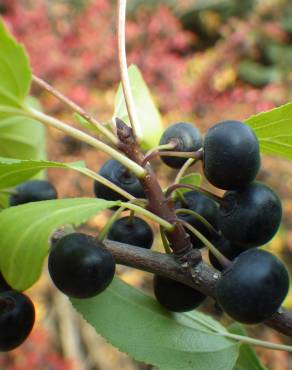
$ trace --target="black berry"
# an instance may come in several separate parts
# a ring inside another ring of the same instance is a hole
[[[143,188],[140,183],[137,177],[136,177],[131,173],[121,164],[117,161],[113,159],[110,159],[103,165],[99,172],[99,174],[112,182],[135,197],[138,198],[145,198],[145,194]],[[118,193],[97,181],[94,181],[94,192],[96,197],[112,201],[119,200],[126,201],[124,200],[128,200],[122,196]]]
[[[34,306],[30,299],[25,295],[21,293],[13,291],[0,292],[0,351],[9,351],[14,349],[24,342],[30,333],[33,327],[35,319],[35,311]]]
[[[9,285],[4,278],[3,274],[0,271],[0,292],[9,290],[13,290],[12,289]]]
[[[175,202],[175,209],[184,208],[189,209],[197,213],[210,223],[214,229],[218,229],[219,214],[219,210],[217,204],[212,200],[206,196],[202,194],[197,191],[192,191],[184,193],[184,199],[183,203],[179,198]],[[210,239],[213,233],[199,220],[194,216],[190,214],[186,213],[178,213],[178,218],[182,219],[190,224],[200,232],[208,239]],[[205,245],[192,233],[190,233],[191,240],[194,248],[200,248]]]
[[[220,252],[228,259],[232,261],[233,260],[240,254],[246,250],[244,247],[235,244],[226,239],[222,236],[219,236],[219,237],[211,239],[212,244],[216,247],[216,249]],[[225,268],[220,264],[220,263],[216,257],[209,250],[209,260],[212,266],[218,270],[221,271]]]
[[[61,239],[53,246],[49,256],[48,266],[50,275],[57,288],[67,295],[76,298],[87,298],[95,296],[105,290],[112,280],[115,272],[115,262],[110,252],[104,248],[103,244],[99,242],[93,237],[79,233],[74,233],[66,236]]]
[[[260,159],[259,144],[257,138],[251,128],[243,123],[238,121],[225,121],[217,124],[210,129],[205,137],[204,146],[203,170],[206,177],[213,185],[219,188],[228,190],[241,188],[245,186],[255,179],[260,167]]]
[[[167,128],[164,132],[160,140],[160,145],[168,144],[172,141],[176,142],[177,146],[173,149],[169,149],[178,152],[194,152],[199,150],[202,146],[202,137],[198,129],[189,123],[180,122],[172,125]],[[167,157],[161,156],[162,161],[169,166],[175,168],[179,168],[186,162],[187,158],[175,157]]]
[[[140,247],[150,249],[153,243],[154,237],[153,231],[147,223],[143,219],[136,217],[124,217],[114,222],[108,234],[108,239],[111,240]]]
[[[240,322],[248,324],[254,324],[262,322],[268,319],[274,315],[280,307],[287,294],[289,287],[289,278],[287,270],[281,261],[271,254],[263,250],[257,249],[250,249],[239,255],[234,261],[233,265],[225,270],[222,275],[216,286],[216,297],[219,304],[224,311],[232,318]]]
[[[274,191],[267,186],[259,182],[253,182],[244,189],[236,191],[229,191],[224,194],[224,201],[220,207],[220,228],[225,237],[234,243],[239,244],[248,248],[262,245],[268,242],[274,236],[278,229],[281,221],[282,213],[281,201]]]
[[[184,312],[192,310],[196,308],[204,301],[206,297],[205,295],[190,287],[174,280],[170,279],[157,275],[155,275],[153,280],[154,286],[154,293],[156,298],[159,303],[169,311],[178,312]]]
[[[54,186],[49,181],[45,180],[31,180],[18,185],[15,189],[16,193],[10,196],[10,206],[15,206],[26,203],[46,200],[57,199],[57,192]]]

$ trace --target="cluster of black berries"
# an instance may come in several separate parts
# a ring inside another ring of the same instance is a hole
[[[179,213],[178,216],[198,230],[215,245],[222,254],[234,262],[226,268],[209,252],[210,262],[216,269],[223,271],[216,287],[216,299],[223,310],[236,320],[245,323],[259,323],[269,318],[276,313],[287,294],[289,286],[289,279],[287,270],[280,260],[266,251],[256,248],[265,244],[274,236],[280,225],[282,214],[282,209],[280,200],[273,190],[264,184],[255,180],[260,167],[260,157],[259,144],[257,138],[250,127],[239,121],[225,121],[217,124],[208,131],[203,142],[199,131],[191,125],[186,123],[179,123],[169,127],[164,133],[159,144],[166,144],[172,142],[177,142],[176,151],[183,152],[195,151],[201,149],[203,153],[203,172],[208,181],[216,187],[226,191],[218,206],[215,201],[196,191],[188,192],[176,200],[175,208],[191,209],[194,213]],[[188,305],[197,294],[175,282],[171,283],[164,278],[156,277],[154,281],[155,294],[161,304],[173,311],[182,311],[194,308],[202,302],[202,295],[199,295],[193,305]],[[162,157],[163,161],[172,168],[180,168],[187,159],[178,157]],[[197,237],[190,234],[194,249],[204,246]],[[213,229],[208,228],[199,218],[195,217],[195,213],[200,215],[211,225]],[[187,292],[183,293],[183,288],[188,290],[190,299],[186,302]]]
[[[260,168],[260,157],[258,140],[251,129],[246,125],[237,121],[224,121],[211,128],[203,140],[198,130],[189,123],[177,123],[166,129],[160,141],[160,145],[172,143],[175,152],[202,152],[203,172],[209,182],[220,189],[227,190],[223,197],[217,202],[197,190],[189,191],[175,199],[174,206],[177,211],[178,218],[197,230],[214,245],[223,256],[232,261],[227,267],[209,251],[210,263],[222,273],[216,287],[216,299],[223,310],[236,320],[245,323],[259,323],[269,318],[276,313],[288,292],[289,280],[287,270],[280,260],[271,254],[258,248],[268,242],[276,233],[280,225],[282,213],[281,203],[277,195],[266,185],[254,180]],[[111,282],[115,273],[115,262],[110,252],[94,237],[79,233],[74,233],[63,237],[53,244],[49,256],[48,266],[50,275],[57,288],[70,297],[81,298],[89,298],[101,293]],[[33,325],[34,319],[33,305],[27,297],[20,293],[8,289],[7,284],[0,294],[0,350],[8,350],[16,347],[27,337]],[[154,279],[154,294],[159,303],[170,311],[183,312],[197,308],[205,299],[205,295],[183,284],[155,274]],[[144,220],[132,214],[113,221],[108,233],[108,239],[149,249],[152,245],[154,237],[152,229]],[[144,190],[137,178],[116,160],[110,159],[102,167],[98,173],[138,199],[145,198]],[[56,190],[48,181],[31,180],[18,186],[10,199],[10,206],[31,202],[58,198]],[[118,193],[99,182],[94,181],[94,192],[96,197],[108,200],[126,200]],[[161,156],[164,163],[173,168],[179,168],[186,162],[187,158],[175,156]],[[193,248],[203,248],[201,239],[189,232]],[[4,330],[12,319],[16,330]]]

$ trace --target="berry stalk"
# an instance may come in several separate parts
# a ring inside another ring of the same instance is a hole
[[[142,167],[125,156],[113,148],[108,145],[81,131],[59,120],[27,106],[25,107],[21,114],[32,118],[42,123],[47,126],[55,128],[69,135],[90,145],[95,148],[104,152],[110,156],[118,161],[135,174],[138,178],[142,178],[146,175],[146,171]]]

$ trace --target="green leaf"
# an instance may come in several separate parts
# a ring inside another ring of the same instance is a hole
[[[152,98],[149,90],[139,70],[136,65],[131,65],[129,68],[129,78],[138,118],[142,132],[142,148],[146,150],[154,147],[158,145],[163,129],[160,113],[156,107]],[[121,84],[120,84],[116,95],[115,102],[114,118],[115,116],[123,120],[129,125],[129,120]]]
[[[29,63],[28,57],[24,49],[9,33],[6,29],[2,21],[0,19],[0,121],[0,156],[30,159],[44,159],[44,127],[35,121],[29,118],[21,116],[19,108],[21,108],[24,102],[39,108],[37,101],[28,95],[31,83],[32,74]]]
[[[267,368],[262,365],[255,352],[251,346],[247,344],[242,344],[241,343],[239,356],[236,365],[235,370],[268,370]],[[234,323],[228,327],[229,331],[233,334],[247,336],[246,332],[242,326],[238,323]]]
[[[15,115],[13,116],[0,117],[0,156],[16,158],[33,159],[39,159],[44,157],[44,127],[35,121],[29,118]]]
[[[0,157],[0,189],[11,187],[23,182],[29,179],[35,175],[39,172],[44,169],[51,168],[62,168],[73,169],[84,168],[84,162],[80,162],[70,163],[69,164],[42,160],[41,161],[35,160],[25,160],[8,158],[4,158]]]
[[[261,149],[264,153],[278,155],[288,159],[292,160],[292,102],[274,109],[252,116],[246,120],[246,123],[252,127],[259,140]]]
[[[1,192],[1,189],[0,192],[0,211],[8,207],[9,203],[8,205],[8,194],[6,193]]]
[[[260,87],[264,86],[270,83],[277,82],[281,81],[281,73],[277,67],[271,66],[265,66],[259,63],[254,62],[249,60],[245,60],[240,63],[238,67],[238,75],[240,79],[253,85],[253,86]]]
[[[87,120],[79,114],[78,113],[74,113],[73,116],[83,127],[87,129],[98,133],[99,132],[97,128]]]
[[[16,41],[7,31],[2,21],[0,21],[0,46],[1,44],[0,53],[0,105],[3,105],[11,107],[20,107],[28,94],[30,88],[31,78],[31,71],[28,58],[23,47],[19,44]]]
[[[43,262],[48,252],[49,244],[49,237],[54,230],[59,227],[66,224],[73,224],[78,225],[86,221],[96,214],[106,209],[119,204],[119,202],[113,202],[92,198],[77,198],[75,199],[69,199],[53,200],[30,203],[5,209],[0,214],[0,233],[1,237],[0,252],[1,257],[0,262],[0,269],[8,283],[15,289],[20,290],[24,290],[32,286],[39,277],[41,273]]]
[[[202,179],[201,175],[198,173],[192,173],[182,177],[179,182],[181,184],[186,184],[194,186],[200,186]],[[187,189],[178,189],[177,191],[181,193],[182,194],[191,190]]]
[[[72,299],[72,304],[77,310],[96,330],[100,334],[121,351],[128,353],[135,359],[155,366],[163,370],[215,370],[233,370],[238,354],[238,345],[235,341],[218,336],[205,326],[199,323],[196,318],[201,322],[207,322],[207,326],[214,325],[222,331],[226,330],[218,323],[214,324],[213,320],[204,315],[195,312],[191,315],[172,314],[163,309],[155,300],[130,286],[116,278],[106,291],[94,298],[83,300]]]

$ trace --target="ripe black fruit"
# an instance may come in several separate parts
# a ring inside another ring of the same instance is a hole
[[[10,195],[10,206],[16,206],[22,204],[39,201],[46,200],[57,199],[57,192],[54,186],[49,181],[45,180],[31,180],[23,183],[19,185],[15,188],[16,194]]]
[[[35,319],[35,311],[34,306],[30,299],[25,295],[21,293],[13,291],[0,292],[0,351],[9,351],[14,349],[24,342],[30,333],[33,327]]]
[[[202,138],[200,133],[198,129],[189,123],[180,122],[172,125],[165,130],[160,140],[160,145],[168,144],[172,141],[177,142],[177,146],[172,150],[180,152],[194,152],[199,150],[202,146]],[[175,168],[179,168],[186,162],[187,158],[173,157],[167,157],[161,156],[162,161],[169,166]]]
[[[216,229],[218,228],[219,214],[219,210],[217,205],[214,201],[202,194],[197,191],[190,191],[185,193],[184,194],[184,203],[179,199],[176,200],[175,205],[176,209],[180,208],[184,208],[189,209],[197,213],[201,216],[206,220]],[[185,213],[179,213],[178,218],[182,219],[190,224],[200,232],[208,239],[210,239],[212,235],[211,231],[200,221],[193,215]],[[190,233],[191,240],[194,248],[200,248],[204,246],[202,242],[194,235]]]
[[[170,279],[157,275],[155,275],[153,280],[154,286],[154,293],[157,300],[160,304],[170,311],[177,312],[184,312],[192,310],[196,308],[204,301],[206,297],[205,295],[190,287],[174,280]]]
[[[235,259],[233,265],[224,271],[221,278],[218,282],[216,288],[216,297],[219,304],[226,313],[234,319],[240,322],[248,324],[254,324],[262,322],[268,319],[274,315],[280,307],[288,292],[289,286],[289,278],[287,270],[281,261],[271,254],[263,250],[257,249],[252,249],[244,252]]]
[[[4,278],[2,273],[0,271],[0,292],[9,290],[13,290],[12,289],[8,284]]]
[[[205,137],[204,148],[204,154],[203,167],[204,173],[209,182],[218,188],[227,190],[240,188],[245,186],[255,179],[260,167],[260,159],[259,144],[257,138],[251,128],[243,123],[238,121],[224,121],[217,124],[210,129]]]
[[[228,259],[232,261],[233,260],[239,255],[246,250],[244,247],[235,244],[226,239],[222,236],[219,236],[219,237],[211,239],[212,244],[216,247],[216,249],[220,252]],[[215,268],[221,272],[224,268],[220,263],[216,257],[213,255],[209,249],[209,258],[211,265]]]
[[[136,246],[148,249],[150,249],[152,245],[154,239],[154,235],[152,230],[148,224],[142,219],[137,217],[129,217],[127,216],[115,221],[109,231],[108,235],[108,239],[111,240]]]
[[[130,173],[124,166],[114,159],[110,159],[103,165],[99,172],[99,174],[112,182],[135,197],[138,198],[145,198],[145,194],[143,189],[137,177]],[[118,200],[127,200],[118,193],[97,181],[94,181],[94,192],[97,198],[100,198],[113,201]]]
[[[67,295],[76,298],[87,298],[92,297],[102,292],[111,282],[114,276],[115,270],[115,262],[110,252],[104,248],[102,243],[98,242],[95,238],[81,233],[74,233],[66,236],[59,240],[53,247],[49,255],[48,267],[50,275],[57,288]]]
[[[220,228],[225,237],[235,243],[248,248],[262,245],[268,242],[274,236],[278,229],[281,221],[282,213],[281,201],[274,191],[267,186],[259,182],[253,182],[244,189],[236,191],[227,191],[224,195],[225,204],[220,205]]]

